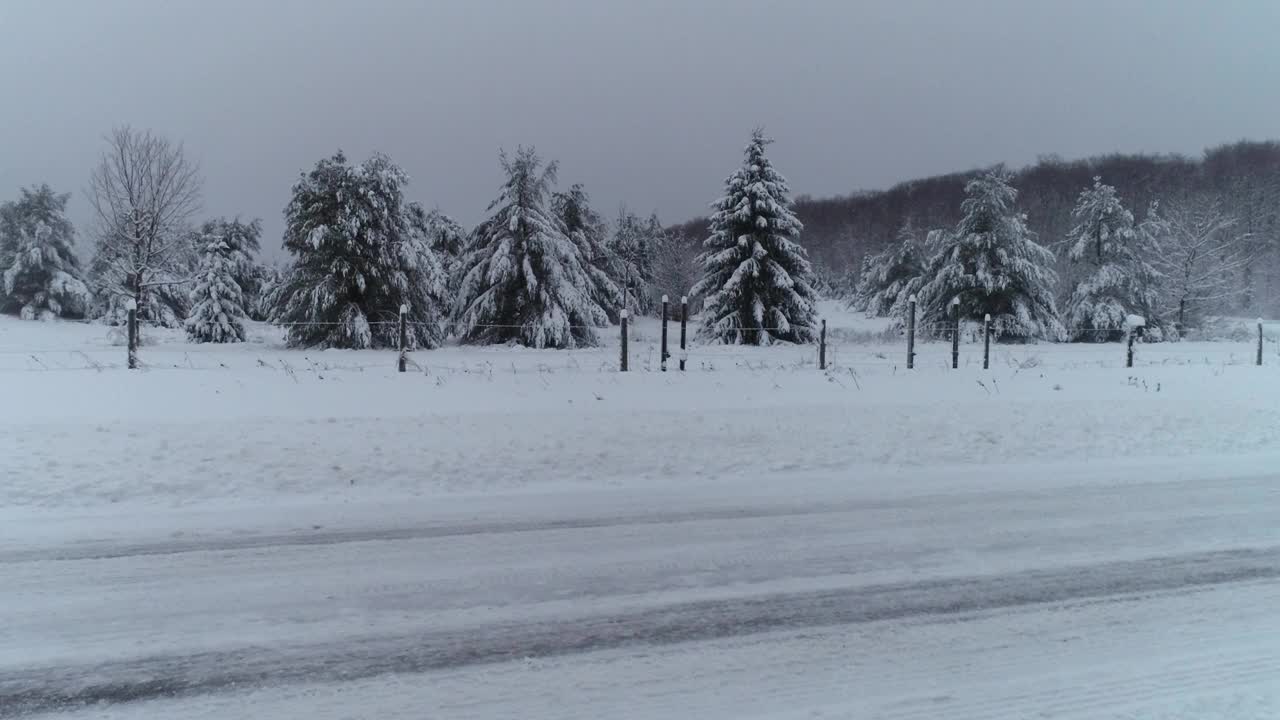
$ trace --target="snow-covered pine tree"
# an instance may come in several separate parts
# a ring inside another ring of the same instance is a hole
[[[643,228],[645,243],[645,271],[648,277],[649,291],[649,299],[654,313],[660,312],[660,301],[661,295],[681,294],[688,291],[688,287],[659,286],[660,279],[657,272],[658,256],[662,249],[669,242],[669,233],[655,211],[644,221]]]
[[[446,291],[444,296],[449,299],[456,295],[457,284],[460,280],[458,273],[459,260],[470,238],[464,228],[451,217],[436,209],[427,212],[417,205],[412,203],[407,211],[410,225],[426,237],[429,246],[439,262],[443,272]]]
[[[1157,281],[1160,275],[1145,258],[1151,251],[1144,241],[1146,234],[1138,232],[1132,213],[1124,208],[1114,187],[1102,183],[1101,177],[1095,177],[1093,186],[1082,191],[1072,214],[1075,225],[1068,236],[1068,257],[1073,262],[1088,265],[1087,274],[1077,284],[1068,303],[1065,325],[1074,340],[1100,342],[1119,339],[1124,333],[1128,315],[1139,315],[1156,324],[1155,311],[1158,301]]]
[[[1054,260],[1053,253],[1036,242],[1034,235],[1027,227],[1025,215],[1015,209],[1017,192],[1009,183],[1009,174],[1001,167],[967,182],[966,197],[961,206],[963,216],[953,231],[934,234],[937,252],[930,261],[925,273],[926,281],[919,293],[922,324],[940,334],[949,321],[949,305],[955,297],[959,299],[958,310],[962,319],[981,321],[985,313],[992,316],[994,332],[999,336],[1012,339],[1044,338],[1059,339],[1063,333],[1052,290],[1057,277],[1050,267]]]
[[[22,189],[20,199],[0,204],[0,312],[17,313],[24,319],[63,317],[83,317],[91,305],[91,294],[83,279],[80,267],[74,252],[74,229],[64,213],[69,195],[56,193],[46,184]]]
[[[467,234],[464,228],[450,216],[437,209],[433,209],[425,214],[423,221],[428,235],[430,246],[442,260],[457,258],[464,251],[467,238]]]
[[[548,206],[557,165],[553,162],[544,167],[533,147],[519,147],[513,157],[501,152],[500,160],[507,177],[498,196],[489,206],[490,217],[481,226],[462,262],[462,278],[455,308],[464,341],[474,343],[518,342],[527,346],[566,348],[596,343],[594,328],[608,323],[607,312],[595,301],[588,263],[575,243],[566,236],[563,225]]]
[[[398,315],[401,304],[409,308],[408,340],[411,347],[437,347],[447,334],[442,314],[446,281],[443,270],[422,229],[410,219],[422,213],[402,197],[408,177],[385,155],[375,154],[359,166],[351,167],[341,151],[301,176],[285,211],[286,227],[283,246],[295,257],[278,296],[274,321],[287,325],[290,346],[355,348],[394,347],[398,342]]]
[[[254,259],[260,250],[260,241],[262,229],[261,220],[246,222],[239,219],[218,218],[207,221],[201,225],[196,243],[197,272],[203,272],[203,262],[211,238],[218,237],[227,247],[227,254],[233,265],[233,276],[242,293],[247,314],[255,315],[261,292],[262,269]]]
[[[613,273],[615,280],[625,294],[628,310],[643,315],[651,313],[654,305],[650,286],[654,278],[653,259],[657,238],[652,237],[652,228],[637,215],[623,206],[614,225],[614,231],[608,244],[612,253],[617,259],[617,267]]]
[[[710,235],[704,242],[705,252],[699,257],[704,275],[691,292],[704,297],[702,336],[728,343],[767,344],[773,341],[807,342],[816,338],[816,294],[812,287],[812,269],[804,249],[795,241],[803,227],[792,211],[788,185],[765,155],[765,146],[770,142],[758,128],[745,149],[745,164],[726,179],[726,195],[713,204],[715,211],[710,220]]]
[[[250,317],[256,320],[269,320],[277,315],[276,311],[281,293],[285,285],[285,272],[279,267],[272,265],[258,265],[258,296],[252,299],[252,306],[249,310]]]
[[[900,228],[894,243],[880,252],[864,258],[853,296],[849,304],[851,309],[864,311],[868,317],[904,317],[905,305],[911,295],[918,292],[924,281],[923,275],[928,258],[926,248],[919,238],[913,222],[909,217]]]
[[[578,247],[579,253],[585,262],[584,267],[591,281],[592,298],[608,315],[611,322],[617,322],[622,294],[621,285],[615,280],[621,276],[621,262],[606,242],[607,224],[590,206],[589,196],[581,184],[575,184],[566,191],[554,193],[551,200],[552,211],[561,223],[567,236]]]
[[[220,234],[209,234],[204,237],[206,243],[190,295],[191,310],[185,324],[188,339],[193,342],[227,343],[244,341],[245,299],[236,277],[238,270],[237,252]]]

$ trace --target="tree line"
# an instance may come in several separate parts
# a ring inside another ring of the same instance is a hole
[[[1117,189],[1097,176],[1079,193],[1069,216],[1072,223],[1059,244],[1060,257],[1041,243],[1020,208],[1012,174],[999,167],[965,182],[960,218],[954,226],[921,233],[909,216],[891,245],[864,258],[853,282],[849,306],[873,316],[892,317],[901,325],[915,299],[928,331],[942,331],[958,317],[975,321],[991,316],[996,334],[1007,339],[1042,338],[1081,341],[1113,341],[1136,325],[1155,339],[1173,339],[1201,321],[1208,312],[1229,312],[1248,286],[1248,271],[1259,255],[1252,236],[1214,200],[1202,198],[1170,207],[1153,200],[1140,221],[1124,204]],[[1066,262],[1065,278],[1054,268]]]
[[[409,340],[414,347],[435,347],[451,336],[474,343],[517,342],[537,347],[568,347],[595,342],[595,329],[617,321],[621,311],[652,313],[659,287],[690,287],[684,247],[676,247],[657,216],[641,217],[623,207],[611,224],[593,209],[582,185],[556,189],[557,164],[544,162],[531,147],[499,158],[505,179],[486,219],[470,231],[438,210],[428,211],[406,196],[410,178],[384,154],[354,164],[340,151],[299,175],[284,213],[286,226],[282,241],[291,258],[284,268],[261,263],[262,222],[237,218],[198,219],[203,179],[182,145],[150,132],[123,127],[107,135],[105,149],[84,192],[94,212],[90,260],[83,264],[75,253],[75,230],[65,214],[70,195],[42,185],[21,189],[18,199],[0,205],[0,311],[28,319],[89,318],[120,326],[133,305],[142,324],[185,329],[192,342],[244,341],[247,318],[284,325],[290,346],[376,348],[397,342],[395,324],[403,305],[409,316]]]
[[[1280,317],[1280,143],[1243,141],[1207,149],[1199,159],[1179,155],[1111,154],[1069,162],[1053,155],[1010,173],[1009,183],[1018,190],[1018,206],[1027,215],[1027,226],[1042,245],[1055,253],[1053,294],[1059,307],[1065,308],[1088,265],[1070,258],[1071,233],[1079,222],[1072,216],[1081,192],[1092,186],[1095,176],[1114,187],[1121,205],[1142,216],[1154,203],[1198,240],[1187,240],[1178,251],[1183,261],[1181,269],[1160,268],[1186,292],[1176,293],[1167,284],[1156,306],[1172,327],[1181,314],[1186,326],[1195,326],[1207,314]],[[911,180],[886,190],[822,199],[804,196],[795,199],[795,213],[805,226],[804,240],[823,289],[846,297],[853,292],[863,259],[900,244],[904,226],[925,237],[929,229],[953,228],[961,218],[966,184],[984,171],[976,170]],[[670,229],[693,247],[704,231],[706,218],[697,218]],[[1208,254],[1197,251],[1197,243],[1203,247],[1228,244],[1225,267],[1213,268]]]
[[[924,323],[941,323],[953,310],[976,320],[990,313],[1002,338],[1112,339],[1130,315],[1142,315],[1157,332],[1186,328],[1208,313],[1275,307],[1280,276],[1275,263],[1280,145],[1245,142],[1211,151],[1199,163],[1176,157],[1114,156],[1072,163],[1050,158],[1015,173],[1001,168],[909,182],[886,191],[830,200],[792,199],[788,184],[766,156],[769,139],[755,130],[710,217],[671,228],[623,209],[611,223],[596,212],[583,185],[558,186],[559,167],[525,146],[499,156],[502,181],[484,219],[471,229],[408,198],[409,177],[384,154],[354,164],[340,151],[299,175],[284,213],[287,267],[260,263],[261,222],[236,218],[198,218],[202,180],[181,144],[128,126],[112,132],[85,191],[94,212],[91,259],[83,266],[75,255],[75,232],[64,214],[69,196],[42,185],[21,190],[18,199],[0,205],[0,311],[27,318],[88,317],[119,325],[131,303],[144,323],[184,328],[193,342],[243,341],[246,318],[284,325],[290,346],[376,348],[396,344],[400,309],[405,308],[413,347],[436,347],[450,337],[469,343],[517,343],[534,347],[571,347],[595,343],[598,329],[619,321],[620,312],[653,313],[661,293],[687,294],[702,311],[702,337],[729,343],[807,342],[815,337],[818,294],[842,295],[868,313],[901,317],[908,297],[917,296]]]

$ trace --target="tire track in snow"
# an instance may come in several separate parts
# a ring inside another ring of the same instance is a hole
[[[316,645],[162,656],[98,665],[50,667],[0,674],[0,718],[100,703],[119,703],[291,683],[346,681],[392,673],[418,673],[519,659],[557,656],[638,645],[661,645],[748,635],[770,631],[955,615],[1049,603],[1105,599],[1119,600],[1134,594],[1183,590],[1237,582],[1280,579],[1280,547],[1198,553],[1019,573],[681,603],[619,615],[590,616],[536,623],[510,623],[392,637],[369,637]]]
[[[680,513],[674,512],[520,521],[494,522],[374,529],[324,530],[191,540],[170,540],[152,543],[102,544],[0,552],[0,564],[58,561],[88,561],[207,552],[237,551],[285,547],[323,546],[367,542],[390,542],[496,534],[513,534],[568,530],[584,530],[634,526],[675,524],[724,520],[764,519],[836,513],[886,506],[886,502],[813,506],[732,508]]]
[[[766,519],[850,513],[869,513],[910,509],[925,510],[940,506],[953,510],[962,507],[988,508],[993,500],[1025,502],[1032,507],[1038,502],[1061,503],[1063,492],[1069,490],[1075,502],[1100,501],[1113,497],[1121,502],[1146,483],[1121,486],[1069,486],[1061,488],[936,491],[891,498],[875,497],[731,507],[718,507],[681,511],[662,509],[645,512],[550,517],[542,519],[454,522],[444,524],[328,530],[323,528],[225,537],[181,539],[177,538],[140,542],[85,542],[72,545],[0,551],[0,565],[30,562],[111,560],[123,558],[290,547],[324,546],[366,542],[389,542],[456,537],[613,528],[719,521]],[[1246,481],[1235,479],[1211,483],[1186,481],[1150,483],[1160,488],[1166,500],[1172,492],[1179,500],[1186,489],[1207,498],[1220,489],[1236,492],[1252,487],[1275,488],[1275,478],[1268,476]]]

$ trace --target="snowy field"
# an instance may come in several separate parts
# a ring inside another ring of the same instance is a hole
[[[1126,370],[1120,344],[996,346],[990,371],[981,370],[981,344],[964,342],[960,370],[949,369],[949,344],[921,343],[915,371],[905,370],[905,344],[882,325],[829,308],[829,370],[818,370],[816,348],[690,347],[686,373],[676,372],[678,325],[673,324],[670,371],[659,373],[658,323],[643,319],[631,335],[631,373],[617,373],[618,341],[576,352],[454,347],[412,354],[410,373],[395,373],[395,353],[285,350],[276,329],[256,325],[244,346],[188,346],[177,333],[150,331],[140,372],[125,371],[119,339],[101,324],[0,322],[0,717],[151,718],[1072,718],[1273,718],[1280,708],[1280,400],[1280,326],[1268,324],[1265,364],[1256,368],[1248,325],[1222,341],[1138,345],[1136,367]]]

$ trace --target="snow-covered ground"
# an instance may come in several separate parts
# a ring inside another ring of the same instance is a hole
[[[882,324],[828,308],[830,369],[819,371],[815,348],[690,348],[687,372],[658,372],[658,323],[640,320],[632,337],[631,373],[617,373],[618,344],[571,352],[455,347],[413,354],[411,373],[395,373],[395,353],[285,350],[275,329],[258,326],[245,346],[188,346],[179,334],[153,330],[138,373],[122,369],[124,352],[108,328],[93,324],[0,322],[0,718],[39,712],[86,718],[395,718],[698,717],[1001,718],[1267,718],[1280,711],[1280,625],[1271,609],[1280,597],[1280,327],[1268,325],[1265,366],[1256,368],[1248,332],[1221,342],[1141,345],[1131,370],[1119,345],[996,347],[991,370],[982,371],[980,344],[964,343],[960,371],[949,370],[949,345],[922,342],[915,371],[904,369],[905,348]]]

